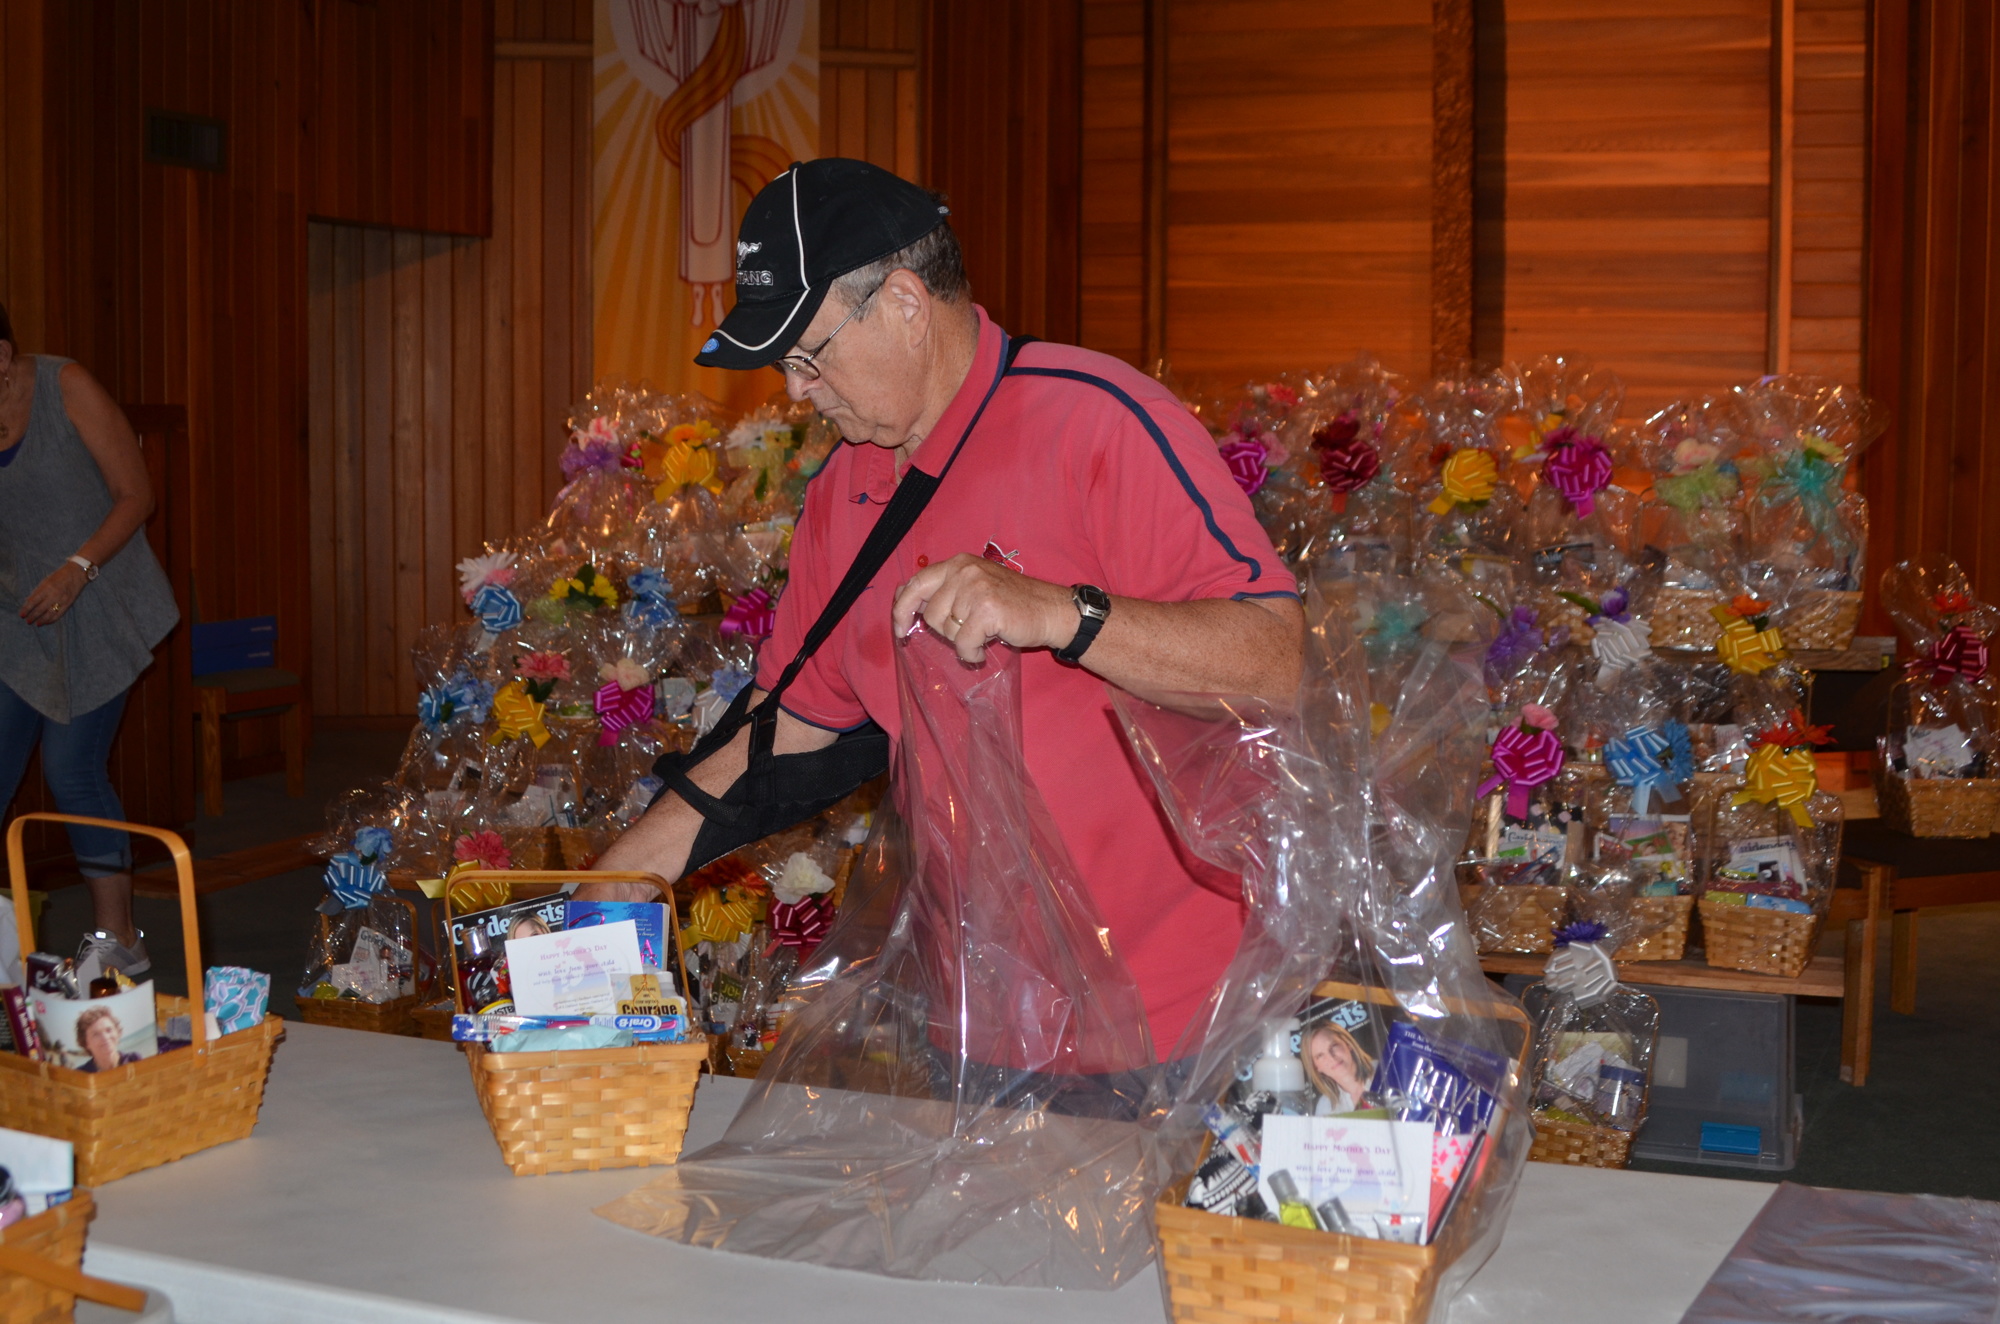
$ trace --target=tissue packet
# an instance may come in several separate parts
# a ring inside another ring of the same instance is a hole
[[[227,1034],[254,1027],[262,1022],[268,1006],[271,978],[269,974],[238,967],[209,967],[204,974],[204,1007],[214,1018],[219,1034]]]

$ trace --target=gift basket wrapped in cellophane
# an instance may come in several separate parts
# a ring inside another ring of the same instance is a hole
[[[1299,382],[1296,402],[1268,437],[1269,475],[1252,496],[1255,507],[1279,554],[1294,565],[1336,564],[1351,572],[1386,570],[1407,562],[1411,546],[1414,499],[1395,480],[1406,468],[1399,452],[1415,438],[1410,415],[1399,406],[1408,388],[1401,378],[1366,355]]]
[[[1972,595],[1970,583],[1956,562],[1900,562],[1883,572],[1881,601],[1915,654],[1891,691],[1886,729],[1878,742],[1875,781],[1882,818],[1892,827],[1918,837],[1985,837],[2000,829],[2000,775],[1996,775],[1995,690],[1988,676],[1988,647],[2000,613]]]
[[[1340,580],[1314,599],[1308,678],[1295,714],[1250,701],[1116,698],[1130,735],[1189,848],[1243,877],[1249,920],[1237,957],[1176,1055],[1187,1075],[1166,1102],[1158,1152],[1173,1178],[1157,1204],[1162,1276],[1171,1316],[1189,1321],[1285,1319],[1417,1321],[1436,1317],[1497,1243],[1528,1146],[1522,1063],[1529,1047],[1524,1015],[1482,977],[1454,890],[1452,865],[1470,813],[1469,782],[1484,746],[1485,692],[1480,670],[1491,618],[1452,578],[1442,577],[1410,595],[1427,613],[1401,648],[1369,654],[1357,627],[1356,581]]]
[[[1743,463],[1755,486],[1746,499],[1746,568],[1753,583],[1767,576],[1773,581],[1778,609],[1774,623],[1793,649],[1845,649],[1850,643],[1860,616],[1868,525],[1865,503],[1848,485],[1853,464],[1887,424],[1887,414],[1853,388],[1810,377],[1781,374],[1735,390],[1751,449]]]
[[[1158,1188],[1147,1113],[1156,1064],[1137,987],[1097,915],[1021,753],[1020,655],[993,643],[981,667],[962,665],[949,645],[922,628],[897,646],[901,707],[891,810],[885,806],[831,929],[789,978],[787,1020],[723,1138],[600,1213],[616,1222],[687,1244],[908,1278],[1070,1288],[1112,1288],[1143,1268],[1153,1251],[1146,1211]]]
[[[1534,1161],[1614,1168],[1626,1167],[1632,1138],[1645,1119],[1660,1013],[1656,999],[1618,981],[1610,952],[1622,942],[1616,926],[1585,919],[1563,927],[1543,979],[1523,992],[1523,1002],[1534,1028],[1531,1092],[1535,1141],[1529,1157]]]

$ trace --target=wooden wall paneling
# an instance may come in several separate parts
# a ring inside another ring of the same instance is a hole
[[[918,75],[922,18],[921,0],[823,0],[820,15],[820,117],[822,154],[866,160],[914,180],[919,171]]]
[[[349,0],[324,0],[312,6],[311,61],[313,93],[306,106],[305,129],[309,150],[309,208],[313,216],[356,223],[481,236],[489,231],[494,194],[491,175],[495,8],[482,0],[431,0],[424,4],[364,4]]]
[[[1902,494],[1908,484],[1901,467],[1907,409],[1904,398],[1906,295],[1910,248],[1911,175],[1908,159],[1916,124],[1912,99],[1912,0],[1874,0],[1868,15],[1866,100],[1866,244],[1862,252],[1864,304],[1862,378],[1863,389],[1883,404],[1890,418],[1887,431],[1861,460],[1860,485],[1871,511],[1867,564],[1879,570],[1892,562],[1901,543]],[[1863,624],[1880,631],[1887,624],[1878,602],[1871,594]]]
[[[1181,380],[1233,385],[1274,371],[1330,364],[1369,349],[1397,370],[1421,374],[1430,366],[1432,44],[1429,0],[1273,6],[1253,0],[1167,0],[1166,353]],[[1366,77],[1328,78],[1332,69],[1366,69]]]
[[[0,303],[4,303],[21,344],[29,347],[47,344],[44,215],[47,202],[44,175],[44,108],[47,35],[43,0],[13,0],[0,6],[0,116],[8,128],[0,137]]]
[[[1796,107],[1796,25],[1795,0],[1771,0],[1771,180],[1770,297],[1767,321],[1767,368],[1773,372],[1788,372],[1791,368],[1793,299],[1793,267]]]
[[[495,232],[483,239],[313,223],[313,272],[329,271],[329,285],[314,280],[311,408],[315,563],[356,566],[320,582],[315,610],[340,646],[322,653],[332,677],[316,683],[315,698],[337,720],[382,719],[412,711],[418,683],[409,652],[424,624],[464,619],[456,588],[455,562],[540,521],[561,480],[556,466],[567,410],[590,388],[588,289],[590,204],[588,62],[577,50],[573,12],[521,3],[495,11],[505,50],[538,53],[501,59],[496,76]]]
[[[1079,230],[1079,343],[1142,366],[1144,349],[1142,302],[1145,229],[1146,64],[1148,7],[1146,0],[1083,0]]]
[[[1866,238],[1868,105],[1867,56],[1869,9],[1868,0],[1796,0],[1794,54],[1795,75],[1791,247],[1790,368],[1856,385],[1862,381],[1862,326],[1865,307],[1863,255]]]
[[[965,254],[975,297],[1009,330],[1074,343],[1077,329],[1081,27],[1079,0],[958,3],[929,0],[925,17],[923,182],[946,195]]]

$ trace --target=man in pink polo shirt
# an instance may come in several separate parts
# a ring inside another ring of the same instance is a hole
[[[1166,1059],[1234,952],[1243,923],[1239,881],[1195,860],[1181,846],[1117,728],[1108,690],[1215,692],[1288,699],[1299,685],[1305,627],[1296,588],[1205,432],[1169,391],[1117,359],[1071,346],[1015,343],[971,300],[957,242],[933,196],[865,162],[825,159],[794,166],[752,200],[739,234],[738,302],[696,361],[726,368],[782,367],[792,397],[811,401],[846,438],[808,488],[773,636],[762,649],[756,703],[776,684],[911,470],[937,487],[911,528],[781,696],[774,740],[777,754],[822,750],[872,720],[895,742],[901,731],[894,651],[919,620],[972,663],[996,640],[1020,649],[1024,758],[1114,945],[1137,981],[1158,1055]],[[598,863],[600,869],[645,869],[673,878],[685,871],[705,818],[670,791]],[[720,798],[749,766],[747,729],[689,774],[696,790]]]

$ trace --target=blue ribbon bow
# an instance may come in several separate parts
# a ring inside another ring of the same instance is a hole
[[[1692,750],[1687,727],[1679,721],[1671,720],[1658,727],[1633,727],[1622,736],[1613,738],[1606,747],[1606,762],[1617,782],[1630,788],[1634,814],[1644,814],[1657,793],[1664,802],[1666,790],[1683,785],[1693,774]]]
[[[523,608],[518,598],[507,588],[489,583],[479,588],[470,601],[470,607],[485,631],[490,634],[499,635],[520,626],[523,620]]]
[[[323,875],[325,885],[346,910],[366,907],[371,896],[384,890],[389,882],[383,871],[370,864],[364,864],[354,854],[345,852],[332,856]]]

